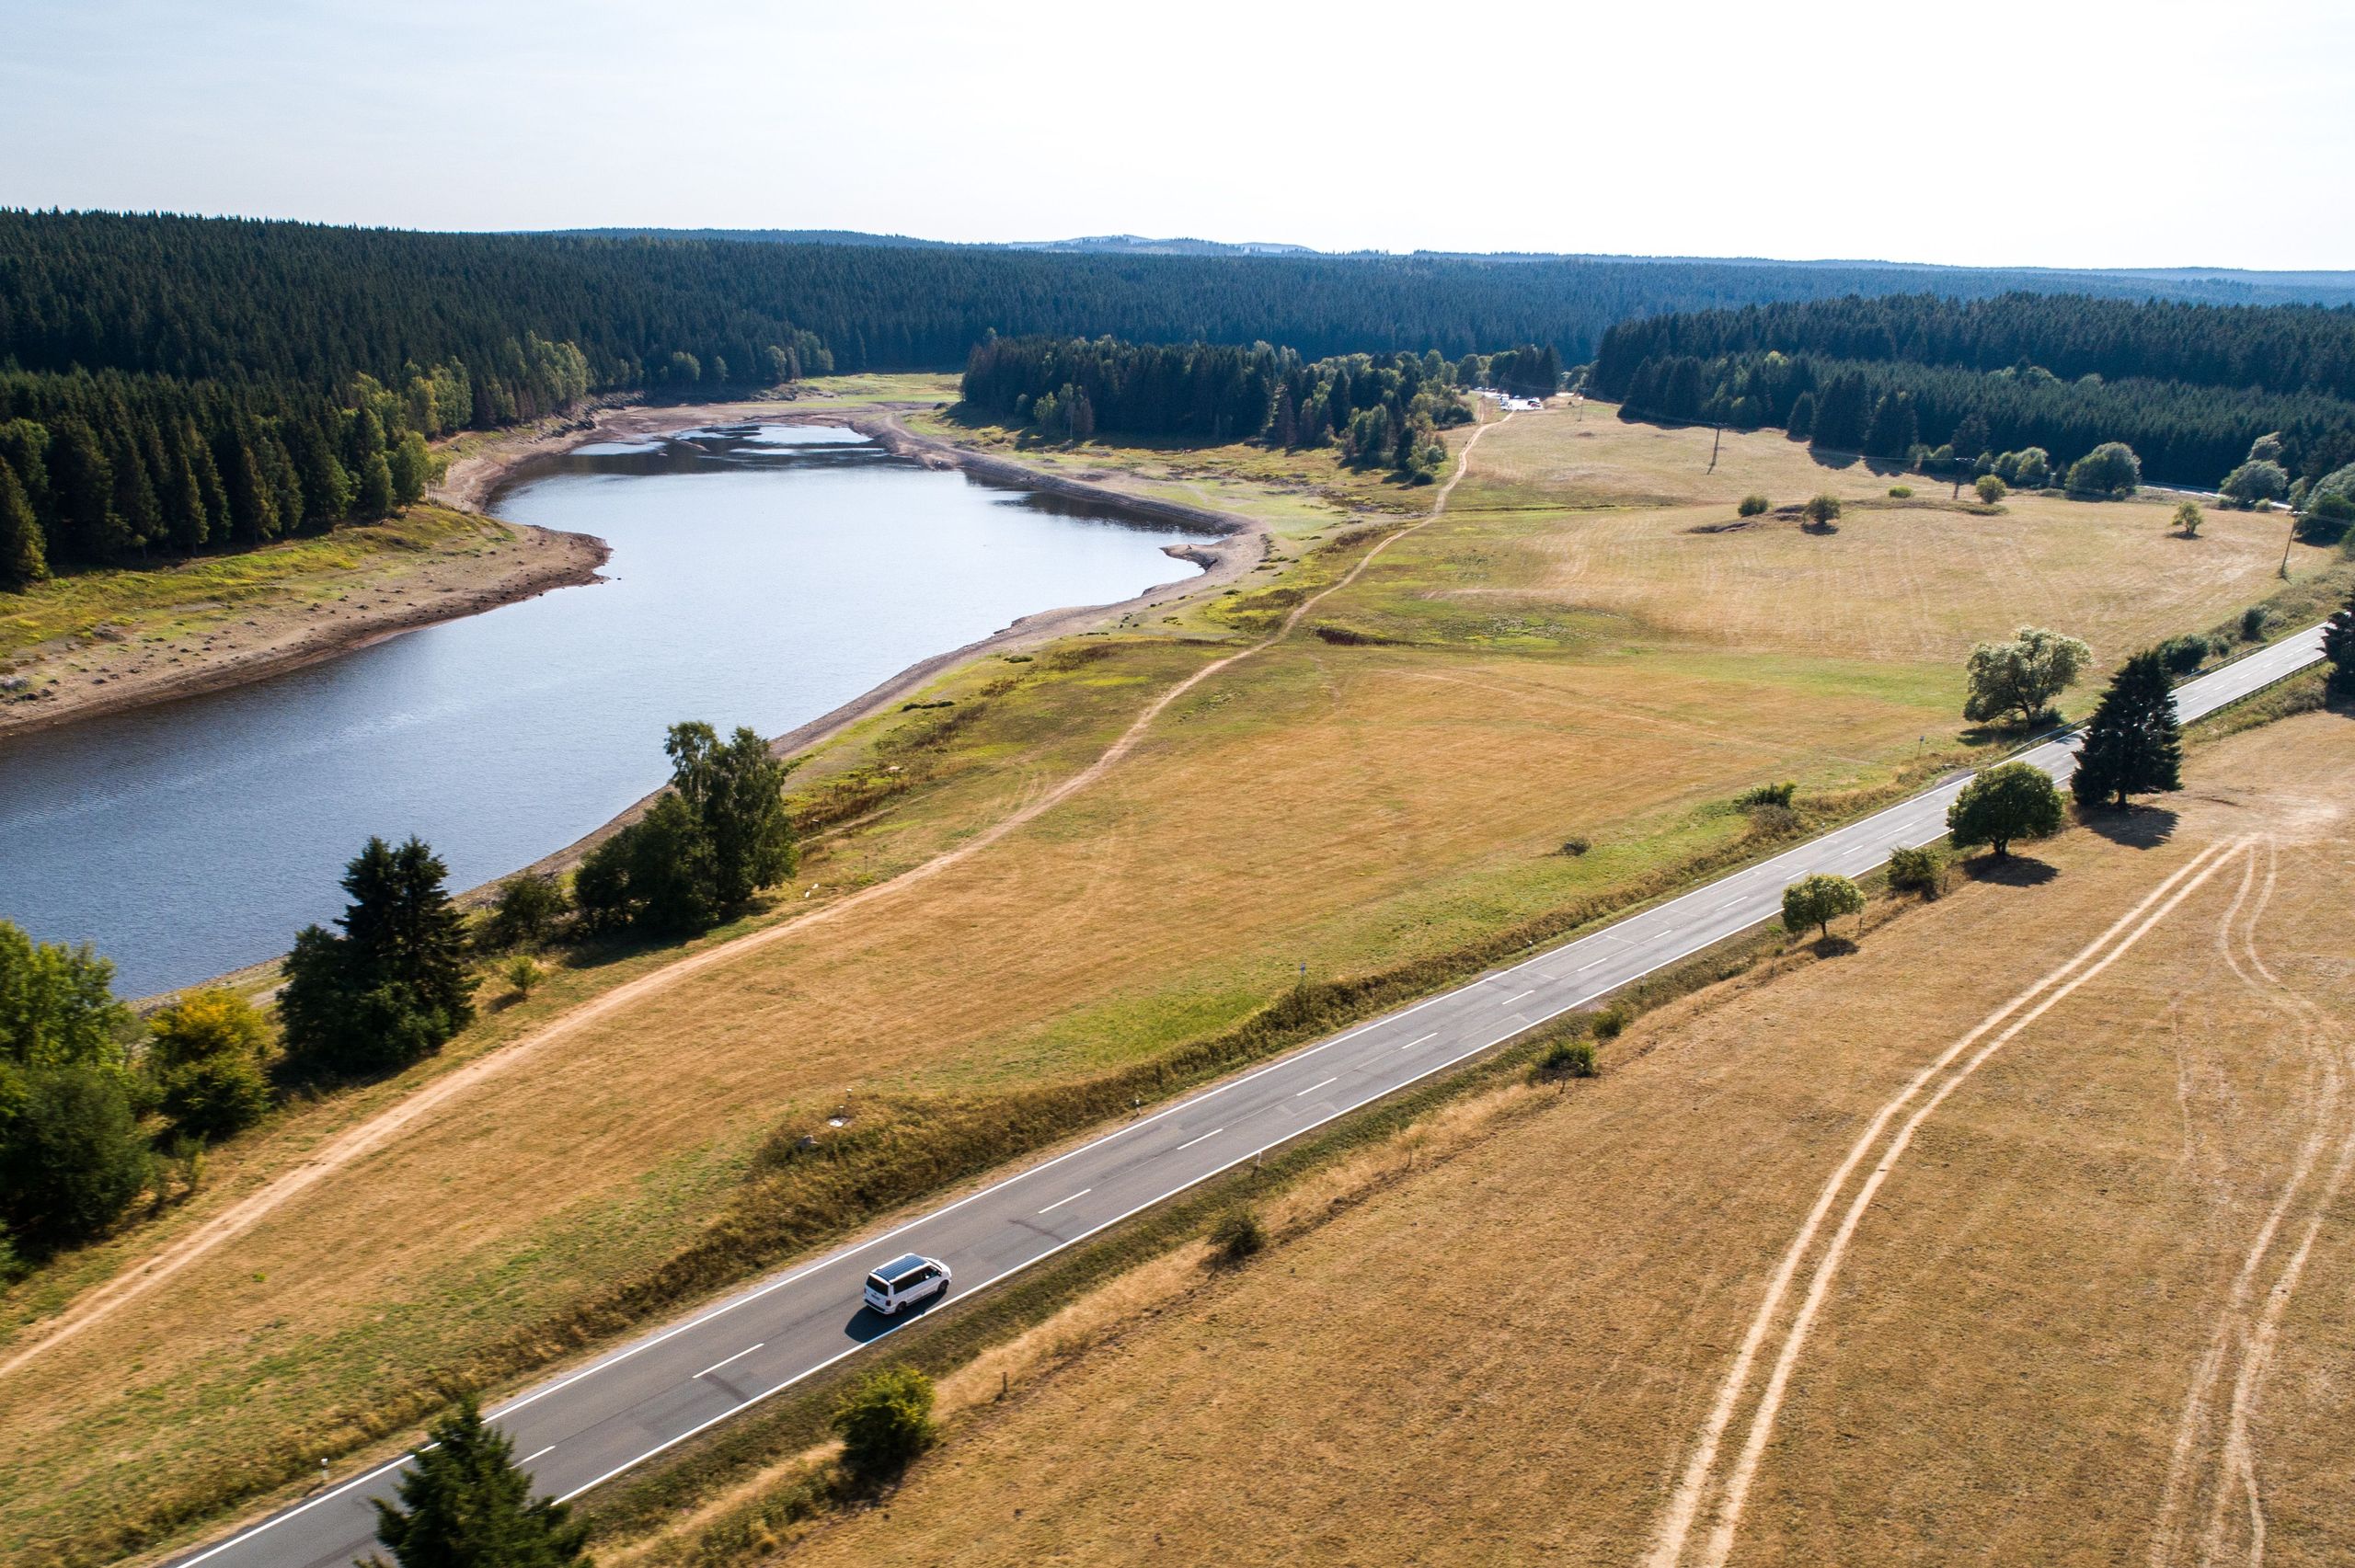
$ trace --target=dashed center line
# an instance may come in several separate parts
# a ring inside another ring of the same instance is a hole
[[[1293,1097],[1301,1097],[1330,1085],[1338,1081],[1337,1076],[1328,1078],[1296,1093]]]
[[[1576,972],[1581,974],[1612,961],[1614,956],[1606,955],[1605,956],[1580,967]]]
[[[1178,1145],[1176,1151],[1182,1150],[1220,1134],[1225,1129],[1222,1127],[1205,1133]]]
[[[1059,1207],[1092,1191],[1092,1187],[1082,1189],[1055,1201],[1037,1212],[1041,1215]]]
[[[1404,1050],[1427,1042],[1437,1037],[1437,1031],[1425,1035],[1405,1044],[1397,1048]]]
[[[763,1347],[765,1342],[761,1342],[719,1361],[695,1374],[695,1378],[702,1378]]]
[[[1531,990],[1525,990],[1504,1000],[1499,1005],[1510,1005],[1535,993],[1534,987]]]
[[[518,1464],[527,1464],[551,1452],[556,1445],[552,1444],[517,1461]]]

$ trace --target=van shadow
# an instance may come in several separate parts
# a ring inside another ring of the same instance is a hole
[[[924,1316],[948,1299],[950,1293],[945,1290],[920,1302],[904,1307],[896,1314],[887,1317],[864,1305],[856,1310],[845,1323],[844,1330],[846,1336],[860,1344],[869,1343]]]
[[[2103,809],[2084,812],[2079,818],[2085,827],[2114,843],[2140,849],[2152,849],[2169,841],[2180,819],[2174,810],[2156,807],[2129,807],[2125,811]]]
[[[1983,856],[1964,862],[1961,870],[1974,881],[2014,887],[2033,887],[2046,885],[2059,876],[2057,868],[2034,857],[2014,854],[2005,857]]]

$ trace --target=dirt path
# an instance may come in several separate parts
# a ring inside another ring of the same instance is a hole
[[[1864,1216],[1921,1127],[1953,1091],[2035,1021],[2114,964],[2253,841],[2244,838],[2211,845],[2176,871],[2077,955],[2017,994],[1948,1047],[1878,1111],[1830,1179],[1778,1265],[1709,1413],[1695,1436],[1690,1459],[1656,1528],[1648,1568],[1677,1568],[1690,1561],[1718,1568],[1729,1558],[1745,1503],[1790,1380]],[[1785,1302],[1832,1211],[1857,1172],[1869,1162],[1872,1166],[1818,1258],[1798,1309],[1783,1323]],[[1771,1369],[1756,1398],[1740,1450],[1729,1467],[1720,1466],[1722,1444],[1752,1387],[1753,1371],[1778,1323],[1783,1324]],[[1898,1116],[1919,1101],[1918,1106],[1886,1143],[1883,1135]],[[1711,1527],[1696,1551],[1692,1538],[1706,1521]]]
[[[2279,844],[2268,843],[2263,885],[2257,886],[2257,857],[2251,857],[2239,889],[2216,934],[2216,950],[2243,986],[2291,1017],[2303,1039],[2319,1087],[2303,1101],[2309,1121],[2287,1181],[2250,1242],[2184,1400],[2148,1560],[2153,1568],[2172,1568],[2180,1562],[2261,1563],[2266,1547],[2266,1518],[2250,1429],[2279,1343],[2281,1325],[2324,1225],[2355,1168],[2355,1127],[2340,1108],[2350,1071],[2355,1071],[2355,1047],[2338,1037],[2321,1009],[2286,986],[2263,960],[2257,931],[2279,883]],[[2258,1288],[2286,1225],[2297,1237],[2260,1299]],[[2203,1491],[2209,1505],[2195,1552],[2187,1551],[2189,1519]],[[2292,1219],[2326,1159],[2329,1163],[2300,1229]],[[2233,1385],[2219,1414],[2216,1389],[2227,1366],[2234,1367]],[[2253,887],[2257,897],[2244,917]]]
[[[1163,711],[1199,684],[1284,639],[1319,602],[1351,585],[1388,545],[1438,519],[1469,466],[1473,450],[1491,425],[1475,430],[1425,518],[1379,541],[1347,574],[1297,606],[1269,635],[1203,666],[1154,700],[1094,762],[1036,797],[960,846],[822,908],[710,947],[617,987],[528,1035],[428,1084],[385,1110],[336,1136],[299,1167],[270,1182],[160,1250],[144,1264],[120,1275],[72,1304],[34,1338],[0,1359],[0,1377],[16,1370],[161,1285],[224,1243],[243,1233],[323,1180],[361,1160],[425,1116],[583,1028],[706,970],[925,882],[982,853],[1105,776],[1132,752]]]

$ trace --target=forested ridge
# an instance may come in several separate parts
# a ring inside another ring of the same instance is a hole
[[[61,567],[249,546],[293,531],[373,518],[422,490],[426,438],[558,411],[596,392],[720,397],[825,371],[949,369],[984,340],[1118,338],[1135,345],[1281,343],[1304,367],[1369,354],[1403,377],[1406,356],[1446,361],[1518,343],[1573,365],[1602,349],[1606,385],[1637,386],[1643,361],[1717,364],[1704,394],[1773,423],[1789,413],[1766,394],[1768,342],[1788,337],[1811,359],[1860,365],[1884,392],[1901,381],[1934,422],[1960,394],[1929,373],[2023,359],[2064,377],[2091,372],[2176,390],[2110,392],[2109,405],[2132,405],[2164,476],[2213,482],[2215,460],[2252,421],[2284,429],[2309,466],[2332,451],[2350,387],[2349,311],[2165,306],[2005,293],[2027,284],[2131,295],[2165,285],[1959,269],[1938,275],[1940,289],[1999,300],[1867,302],[1838,297],[1919,282],[1918,269],[1699,261],[1093,255],[934,245],[768,243],[752,239],[424,233],[175,216],[0,211],[0,586]],[[1396,452],[1419,392],[1385,401],[1387,452]],[[2041,394],[2019,404],[2024,428],[2061,429]],[[2185,389],[2252,387],[2286,405],[2218,399]],[[1654,410],[1687,418],[1681,372]],[[1312,419],[1313,388],[1292,386],[1295,418]],[[1362,406],[1325,427],[1341,441]]]
[[[1964,462],[1984,452],[2045,450],[2058,471],[2107,441],[2130,445],[2149,478],[2203,488],[2222,484],[2269,435],[2284,478],[2315,483],[2355,461],[2355,309],[2301,306],[2224,307],[2015,294],[1969,303],[1917,296],[1829,301],[1669,315],[1619,324],[1605,334],[1592,371],[1593,386],[1634,416],[1781,427],[1822,447],[1903,462],[1965,440]]]

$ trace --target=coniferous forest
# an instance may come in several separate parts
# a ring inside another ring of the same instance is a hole
[[[2131,446],[2149,479],[2206,488],[2217,486],[2267,435],[2280,436],[2278,460],[2290,477],[2312,484],[2355,462],[2355,309],[2294,305],[2248,307],[2013,293],[1969,302],[1918,295],[1844,299],[1664,315],[1622,323],[1605,333],[1593,367],[1593,386],[1635,416],[1786,429],[1821,447],[1900,461],[1969,435],[1970,453],[2043,448],[2061,469],[2106,441]]]
[[[1003,333],[977,384],[1004,415],[1025,395],[1069,430],[1074,414],[1096,429],[1232,436],[1251,429],[1257,376],[1269,393],[1259,432],[1319,438],[1376,452],[1369,409],[1383,412],[1382,461],[1392,461],[1419,418],[1437,422],[1423,366],[1523,343],[1490,374],[1526,392],[1552,385],[1554,367],[1598,357],[1598,385],[1646,413],[1782,425],[1820,386],[1859,378],[1868,414],[1896,397],[1926,443],[1976,414],[1997,446],[2044,446],[2062,457],[2114,439],[2134,445],[2152,477],[2211,485],[2265,431],[2282,432],[2284,463],[2310,477],[2354,461],[2355,309],[2152,304],[2106,295],[2176,285],[2094,277],[2069,280],[2084,296],[2006,292],[2054,280],[1990,270],[1939,273],[1947,297],[1854,298],[1920,279],[1901,268],[1565,258],[1259,258],[1066,254],[974,246],[580,235],[425,234],[273,222],[0,211],[0,586],[61,568],[244,548],[292,532],[377,517],[422,493],[431,437],[557,412],[597,392],[722,397],[827,371],[949,369]],[[1178,370],[1125,347],[1102,356],[1071,344],[1104,334],[1134,345],[1282,343],[1286,349],[1189,350]],[[1154,391],[1175,378],[1188,386],[1182,409]],[[1072,362],[1050,372],[1028,359],[1057,353]],[[1368,394],[1363,373],[1397,383]]]

